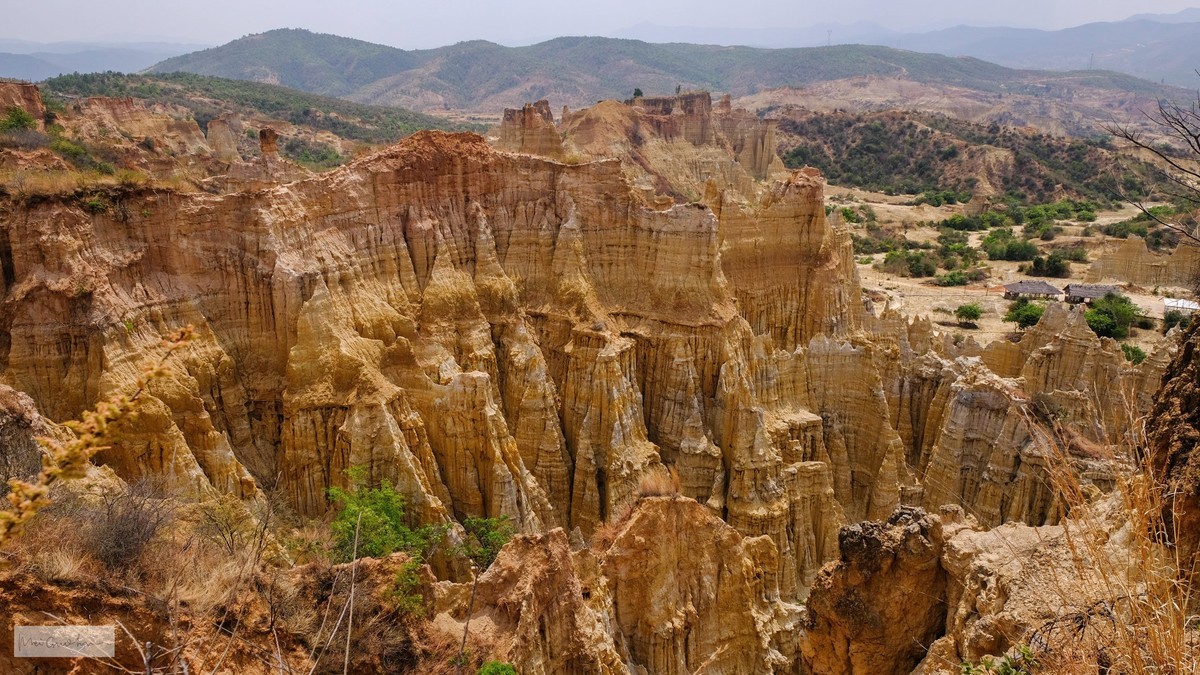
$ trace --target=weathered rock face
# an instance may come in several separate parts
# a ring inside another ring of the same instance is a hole
[[[1166,364],[1167,352],[1161,350],[1136,367],[1130,367],[1115,341],[1099,338],[1087,325],[1082,307],[1068,308],[1059,304],[1051,304],[1037,325],[1026,332],[1019,344],[1002,341],[993,342],[982,354],[983,362],[1000,377],[1021,377],[1024,389],[1043,413],[1070,427],[1086,441],[1103,445],[1128,442],[1139,411],[1148,410]]]
[[[208,122],[206,138],[213,151],[214,156],[220,161],[231,163],[236,163],[242,160],[237,147],[238,141],[228,121],[223,119],[213,119]]]
[[[562,117],[561,126],[568,148],[587,158],[620,157],[627,160],[626,169],[631,181],[652,194],[669,197],[679,202],[710,201],[706,196],[712,188],[728,189],[745,199],[754,200],[759,186],[756,181],[787,174],[775,151],[775,120],[759,118],[746,110],[732,110],[726,100],[714,110],[709,92],[689,92],[675,97],[637,98],[623,104],[611,100]]]
[[[302,180],[277,157],[269,128],[260,132],[263,158],[245,168],[245,192],[220,195],[114,189],[98,213],[71,199],[0,203],[0,382],[26,393],[50,420],[71,419],[104,395],[127,388],[161,352],[160,336],[192,323],[198,335],[149,389],[135,425],[97,459],[125,479],[158,476],[185,499],[223,493],[254,501],[275,488],[305,517],[325,513],[328,487],[346,483],[345,468],[364,465],[369,480],[389,479],[406,497],[410,513],[426,522],[505,514],[530,536],[576,526],[587,535],[626,512],[644,475],[670,467],[686,500],[644,500],[601,554],[567,553],[561,532],[520,541],[512,555],[538,563],[523,581],[514,556],[486,577],[484,614],[500,634],[519,636],[504,653],[533,672],[644,667],[655,673],[791,671],[797,660],[792,602],[805,598],[823,563],[838,556],[838,530],[849,521],[886,518],[902,505],[959,504],[986,525],[1059,519],[1045,480],[1049,442],[1030,421],[1051,413],[1069,433],[1068,451],[1102,489],[1113,477],[1082,459],[1127,435],[1118,403],[1145,410],[1164,357],[1128,369],[1115,345],[1093,338],[1079,317],[1052,311],[1016,345],[954,345],[925,321],[871,315],[860,296],[849,236],[826,221],[820,174],[800,170],[768,184],[755,181],[719,119],[729,107],[687,97],[646,111],[613,103],[564,117],[571,146],[626,157],[566,165],[529,153],[498,153],[477,136],[423,133],[342,169]],[[938,537],[922,525],[912,551],[896,549],[894,564],[907,570]],[[848,646],[859,629],[832,618],[824,630]],[[674,204],[681,190],[700,190],[704,203]],[[858,659],[847,646],[828,666],[842,668]]]
[[[1087,281],[1117,280],[1147,287],[1171,287],[1192,288],[1196,285],[1197,275],[1200,270],[1200,251],[1195,246],[1181,245],[1167,255],[1151,253],[1142,238],[1136,235],[1131,235],[1115,250],[1095,260],[1088,270]]]
[[[947,576],[940,563],[944,543],[941,520],[918,509],[902,508],[891,515],[886,522],[866,522],[844,528],[839,535],[840,560],[827,566],[816,579],[807,606],[804,635],[801,642],[804,663],[810,672],[823,674],[854,673],[908,673],[924,658],[927,647],[945,631]]]
[[[12,478],[28,480],[41,469],[42,452],[35,438],[51,435],[52,431],[47,423],[38,413],[30,397],[7,386],[0,386],[0,494],[6,494],[8,490],[7,479]]]
[[[1196,570],[1200,555],[1200,449],[1196,449],[1200,438],[1200,361],[1196,349],[1200,343],[1200,331],[1194,325],[1183,338],[1181,348],[1164,373],[1162,389],[1156,395],[1153,409],[1146,422],[1147,450],[1151,466],[1162,490],[1163,518],[1178,548],[1181,570]],[[1200,578],[1193,573],[1193,589]]]
[[[29,83],[6,81],[0,81],[0,114],[11,108],[16,107],[26,112],[33,117],[38,130],[43,128],[46,111],[40,92],[36,85]]]
[[[518,537],[479,580],[471,633],[493,641],[497,655],[524,673],[792,673],[800,607],[781,601],[775,583],[776,551],[769,537],[745,538],[693,500],[681,497],[647,497],[639,500],[631,513],[621,520],[602,550],[569,550],[567,537],[561,528],[537,537]],[[443,608],[433,624],[448,635],[459,635],[468,602],[467,583],[443,594]]]
[[[762,422],[729,378],[758,353],[739,346],[757,339],[738,315],[720,259],[721,223],[703,206],[645,211],[624,185],[616,161],[566,167],[537,159],[497,155],[474,137],[424,134],[346,170],[272,191],[226,197],[126,194],[119,214],[90,216],[67,204],[44,204],[34,212],[5,215],[11,259],[4,323],[10,334],[3,379],[31,394],[54,419],[72,418],[99,396],[132,380],[167,327],[193,322],[201,335],[176,364],[175,377],[155,385],[137,431],[102,457],[126,476],[165,475],[184,493],[229,492],[252,499],[260,486],[279,485],[302,514],[323,512],[325,487],[343,480],[343,468],[360,463],[412,493],[412,506],[425,518],[508,514],[531,531],[559,524],[592,527],[629,497],[641,471],[660,462],[659,446],[678,452],[697,486],[717,484],[734,437],[753,437]],[[774,209],[808,215],[827,274],[807,282],[805,292],[816,298],[841,297],[846,316],[826,321],[849,328],[861,309],[841,291],[824,292],[842,257],[826,231],[815,182],[810,189],[781,191]],[[819,330],[819,325],[789,330],[789,343]],[[753,413],[725,421],[718,411],[736,409]],[[810,241],[799,237],[791,246],[799,257]]]
[[[1111,628],[1132,579],[1147,579],[1135,570],[1137,540],[1121,495],[1114,494],[1082,507],[1066,525],[1032,527],[1014,522],[986,530],[958,507],[942,507],[939,517],[905,507],[896,511],[886,522],[865,522],[842,529],[840,560],[827,566],[813,583],[801,645],[804,664],[814,675],[873,672],[958,673],[963,662],[978,663],[985,657],[997,658],[1021,644],[1032,648],[1052,673],[1051,660],[1093,669],[1104,660],[1103,640],[1091,642]]]
[[[118,134],[128,139],[142,141],[149,139],[158,149],[182,156],[209,155],[210,149],[202,131],[186,110],[164,105],[149,107],[128,97],[91,97],[74,105],[73,114],[78,121],[72,126],[76,134],[85,137],[111,137]]]
[[[571,552],[565,532],[560,527],[540,536],[519,536],[506,546],[494,564],[480,579],[476,593],[476,613],[471,618],[471,632],[491,637],[497,658],[518,668],[520,673],[625,673],[628,655],[614,644],[612,598],[605,579],[596,575],[596,561],[585,551]],[[460,622],[465,619],[469,598],[458,592],[447,599],[448,610],[434,624],[450,636],[461,636]]]
[[[499,129],[499,140],[496,146],[504,151],[529,153],[561,160],[565,154],[563,143],[556,126],[548,102],[543,99],[519,109],[505,109]]]

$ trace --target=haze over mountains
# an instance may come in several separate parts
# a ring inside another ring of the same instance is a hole
[[[1055,97],[1066,96],[1066,89],[1085,86],[1145,97],[1172,96],[1180,93],[1130,76],[1108,72],[1056,73],[1019,71],[972,58],[955,58],[875,46],[847,45],[814,48],[768,49],[681,44],[652,44],[640,41],[593,37],[563,37],[526,47],[511,48],[484,41],[465,42],[437,49],[408,51],[346,38],[286,28],[240,39],[223,46],[173,58],[154,66],[153,72],[183,71],[206,75],[265,82],[362,102],[427,110],[495,110],[542,98],[573,107],[589,105],[599,99],[628,97],[636,87],[651,93],[677,89],[708,89],[742,96],[773,88],[805,86],[827,81],[863,77],[889,77],[985,92],[996,98],[1008,94]]]
[[[138,72],[170,57],[202,49],[206,45],[165,42],[67,42],[43,43],[14,39],[0,39],[0,76],[33,81],[38,81],[66,73],[115,71],[120,72]]]
[[[1060,30],[1042,30],[1029,28],[957,26],[926,32],[897,32],[875,23],[824,24],[801,28],[767,28],[749,29],[706,27],[666,26],[642,23],[620,32],[617,36],[653,42],[686,42],[778,48],[821,46],[832,44],[870,44],[955,56],[969,56],[1014,68],[1057,70],[1105,69],[1126,73],[1154,81],[1189,87],[1197,85],[1196,65],[1200,63],[1200,7],[1171,14],[1138,14],[1123,21],[1090,23]]]

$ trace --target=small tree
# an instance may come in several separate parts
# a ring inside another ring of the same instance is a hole
[[[1130,328],[1137,319],[1138,307],[1126,296],[1116,293],[1110,293],[1092,302],[1092,308],[1085,312],[1085,318],[1089,326],[1099,337],[1110,337],[1116,339],[1123,339],[1128,337]]]
[[[424,558],[442,537],[445,528],[427,526],[414,529],[405,524],[404,498],[386,479],[377,487],[365,486],[365,468],[355,467],[347,471],[351,479],[351,487],[347,490],[335,487],[328,489],[329,497],[341,506],[331,525],[338,556],[345,561],[352,561],[359,557],[383,557],[402,550],[418,560]]]
[[[1004,321],[1016,323],[1020,329],[1024,329],[1037,324],[1040,320],[1044,312],[1044,307],[1039,304],[1031,302],[1025,298],[1021,298],[1010,304],[1004,317]]]
[[[1032,276],[1064,278],[1070,276],[1070,264],[1060,252],[1056,251],[1050,253],[1047,257],[1038,256],[1033,259],[1028,273]]]
[[[1143,350],[1135,345],[1121,344],[1121,348],[1126,360],[1135,365],[1139,364],[1144,361],[1147,355]]]
[[[964,327],[976,327],[976,322],[982,317],[982,309],[977,303],[961,304],[954,312],[955,317],[959,320],[959,324]]]
[[[639,88],[635,88],[633,92],[633,98],[639,98],[644,96],[643,91]]]

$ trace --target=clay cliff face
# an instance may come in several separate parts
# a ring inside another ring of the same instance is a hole
[[[1153,409],[1146,422],[1148,459],[1162,492],[1163,522],[1168,529],[1167,535],[1177,546],[1181,569],[1189,571],[1194,584],[1200,578],[1195,571],[1200,560],[1200,451],[1196,448],[1200,433],[1200,402],[1197,398],[1197,346],[1200,341],[1200,332],[1194,327],[1183,336],[1180,350],[1167,368],[1163,380],[1163,386],[1156,397]],[[1192,597],[1193,605],[1200,604],[1200,600]]]
[[[161,353],[160,336],[191,323],[199,335],[152,386],[131,430],[97,459],[125,479],[158,476],[184,499],[226,493],[251,502],[276,489],[303,517],[325,514],[329,486],[345,484],[347,467],[366,466],[369,480],[389,479],[423,522],[507,514],[527,535],[481,583],[484,610],[501,633],[522,636],[504,655],[536,672],[615,670],[636,664],[656,672],[786,672],[798,662],[795,603],[806,598],[823,564],[846,554],[838,530],[851,521],[887,519],[900,506],[958,504],[982,525],[1055,523],[1062,515],[1046,480],[1051,453],[1063,447],[1072,466],[1103,491],[1115,478],[1102,457],[1130,435],[1124,411],[1147,411],[1166,356],[1129,368],[1115,343],[1096,339],[1079,315],[1053,309],[1017,344],[955,345],[925,321],[872,313],[860,294],[849,234],[825,220],[822,176],[808,169],[760,182],[775,163],[755,154],[771,128],[697,94],[625,106],[611,101],[566,117],[564,148],[619,157],[565,165],[534,145],[498,152],[478,136],[422,133],[352,165],[315,177],[272,170],[274,135],[263,129],[261,162],[252,171],[232,158],[228,126],[177,130],[180,143],[205,143],[231,160],[224,195],[116,188],[91,195],[103,209],[73,197],[0,202],[0,383],[13,388],[10,427],[29,417],[23,391],[48,419],[63,421],[131,382]],[[642,477],[665,465],[680,479],[680,500],[646,500],[625,519]],[[538,104],[509,119],[510,141],[558,138],[547,107]],[[113,100],[96,103],[95,121],[171,136],[172,122],[150,131],[140,112]],[[617,526],[613,542],[596,553],[570,551],[560,527],[588,535]],[[939,535],[915,515],[901,524],[936,549]],[[25,471],[35,455],[28,443],[11,453],[11,471]],[[831,618],[823,629],[849,645],[858,630]],[[545,574],[522,581],[511,570],[527,559]],[[450,620],[461,621],[466,608],[445,603]]]
[[[956,506],[943,506],[936,515],[905,507],[883,522],[866,522],[842,530],[839,559],[824,568],[814,583],[805,614],[801,648],[804,668],[813,673],[910,672],[919,675],[962,673],[964,663],[981,664],[1027,650],[1044,673],[1131,671],[1143,664],[1192,673],[1198,634],[1184,627],[1186,610],[1176,604],[1184,595],[1158,572],[1171,568],[1172,552],[1153,540],[1159,536],[1145,530],[1136,489],[1076,501],[1071,515],[1059,525],[1034,527],[1016,522],[986,529]]]
[[[624,104],[608,100],[574,113],[564,112],[560,125],[569,152],[584,158],[620,157],[625,160],[625,169],[630,181],[652,198],[656,196],[679,202],[703,201],[710,205],[709,192],[726,189],[746,200],[755,201],[763,180],[786,176],[786,170],[775,152],[775,120],[761,119],[751,112],[732,109],[726,96],[714,109],[709,92],[690,92],[673,97],[638,97]],[[517,128],[506,122],[505,127]]]
[[[177,366],[177,377],[157,385],[140,430],[103,458],[127,476],[165,475],[188,494],[217,490],[253,499],[259,487],[279,485],[305,515],[324,511],[324,491],[348,465],[362,464],[411,491],[424,517],[506,513],[534,530],[556,524],[593,526],[628,497],[642,470],[661,461],[659,446],[687,455],[695,482],[714,486],[726,460],[713,439],[750,435],[755,416],[718,420],[719,411],[753,404],[726,401],[737,359],[754,358],[752,331],[738,315],[719,256],[720,224],[709,210],[693,206],[660,211],[642,209],[623,185],[616,161],[572,167],[494,153],[476,138],[426,134],[342,172],[264,192],[226,197],[141,193],[114,194],[112,213],[89,215],[67,201],[6,213],[8,255],[5,380],[33,396],[52,419],[69,419],[105,392],[130,381],[166,326],[194,323],[203,336]],[[819,233],[824,219],[809,190],[779,195]],[[832,244],[811,254],[835,267],[840,257]],[[842,325],[853,326],[859,307],[846,302]],[[781,292],[793,295],[794,281],[782,280]]]
[[[6,113],[11,108],[19,108],[33,117],[37,129],[43,129],[46,110],[37,86],[29,83],[6,81],[0,81],[0,113]]]
[[[547,101],[543,99],[519,109],[504,109],[496,147],[506,151],[528,153],[562,160],[564,153],[564,148]]]
[[[1195,246],[1181,245],[1168,255],[1151,253],[1142,238],[1136,235],[1129,235],[1127,239],[1115,250],[1097,259],[1088,270],[1087,281],[1117,280],[1147,287],[1166,287],[1193,288],[1196,284],[1197,274],[1200,269],[1200,253]]]
[[[264,488],[281,489],[301,515],[319,515],[328,507],[324,491],[356,464],[404,489],[416,514],[428,520],[507,514],[530,533],[561,525],[591,531],[629,500],[642,473],[671,464],[684,490],[747,536],[769,535],[776,545],[782,593],[801,598],[845,520],[886,517],[900,503],[961,502],[985,522],[1054,520],[1025,416],[1031,393],[1104,411],[1093,369],[1110,382],[1152,382],[1154,378],[1117,367],[1113,348],[1048,327],[986,360],[994,375],[934,339],[929,323],[870,317],[859,292],[848,235],[825,221],[821,177],[810,169],[758,184],[750,177],[773,163],[743,165],[726,128],[740,118],[723,104],[713,113],[706,94],[625,107],[611,102],[571,115],[567,143],[600,149],[629,141],[630,124],[648,130],[643,146],[681,143],[742,177],[742,187],[709,183],[704,202],[670,206],[648,199],[637,183],[650,174],[613,159],[569,166],[533,155],[497,153],[476,136],[425,133],[338,171],[269,189],[220,196],[129,190],[103,194],[106,208],[86,210],[70,199],[5,204],[3,214],[2,381],[30,395],[50,419],[69,419],[111,390],[127,386],[155,355],[158,337],[176,326],[195,323],[201,337],[175,362],[173,377],[156,384],[136,431],[100,458],[124,476],[163,475],[185,496],[222,492],[256,500]],[[138,116],[111,100],[98,119],[131,124]]]
[[[536,537],[518,537],[480,579],[471,631],[491,637],[496,655],[524,673],[789,673],[795,660],[799,607],[781,600],[774,573],[777,551],[769,537],[744,537],[693,500],[677,496],[641,498],[628,515],[616,524],[610,538],[600,548],[572,547],[561,528]],[[466,583],[443,591],[434,629],[459,637],[468,602]]]

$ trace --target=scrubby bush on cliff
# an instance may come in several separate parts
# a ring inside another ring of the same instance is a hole
[[[336,555],[343,560],[350,561],[360,557],[382,557],[402,551],[414,557],[422,557],[428,554],[434,545],[441,540],[444,529],[431,526],[412,528],[407,524],[404,511],[405,503],[404,496],[396,491],[389,481],[383,480],[377,488],[365,485],[365,470],[359,467],[350,470],[351,486],[348,490],[332,486],[328,492],[331,499],[341,505],[330,527],[334,535]]]
[[[3,117],[0,117],[0,132],[31,130],[36,127],[36,121],[32,115],[22,108],[15,106],[7,108]]]
[[[1139,364],[1144,361],[1147,355],[1142,349],[1134,345],[1122,344],[1121,348],[1126,360],[1135,365]]]
[[[666,466],[658,465],[642,474],[638,482],[637,493],[638,497],[678,495],[680,491],[680,484],[678,476]]]

